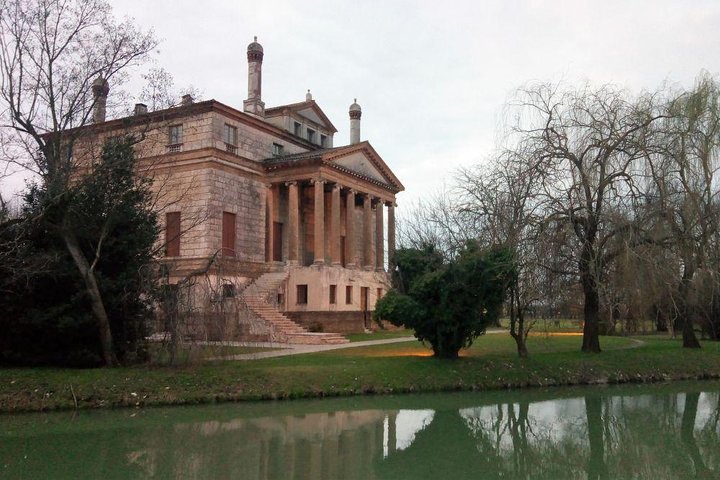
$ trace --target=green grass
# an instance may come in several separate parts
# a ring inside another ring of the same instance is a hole
[[[655,337],[642,338],[643,345],[635,349],[636,340],[619,337],[602,337],[601,342],[604,352],[600,354],[583,354],[579,352],[581,337],[536,335],[529,339],[530,359],[519,359],[515,353],[513,340],[504,334],[490,334],[479,338],[458,360],[440,360],[429,357],[430,351],[418,342],[410,342],[344,349],[311,354],[247,361],[225,361],[178,368],[158,367],[136,367],[78,370],[50,368],[0,369],[0,411],[31,411],[75,407],[74,393],[79,408],[203,403],[221,401],[293,398],[380,393],[516,388],[535,386],[638,382],[720,377],[720,343],[704,342],[702,350],[683,350],[678,341]]]
[[[564,318],[526,318],[526,324],[533,322],[532,332],[540,332],[544,333],[553,332],[582,332],[582,319]],[[632,323],[633,331],[628,331],[627,334],[632,335],[636,334],[638,335],[651,334],[655,333],[655,323],[650,320],[639,320]],[[509,329],[509,318],[502,318],[499,322],[504,329]],[[622,330],[625,325],[625,322],[619,322],[616,326],[617,334],[622,334]]]
[[[391,339],[404,337],[413,336],[413,330],[401,329],[403,330],[379,330],[368,333],[362,333],[346,334],[345,337],[351,342]]]

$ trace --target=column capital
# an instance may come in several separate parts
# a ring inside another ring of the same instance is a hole
[[[385,206],[395,208],[397,207],[397,203],[396,202],[392,200],[389,200],[384,202]]]
[[[331,188],[334,190],[339,190],[343,187],[338,183],[337,182],[333,184]]]
[[[321,178],[312,178],[311,180],[310,178],[310,183],[315,184],[323,184],[328,182],[325,179]]]
[[[296,181],[286,181],[285,183],[285,187],[286,186],[296,185],[295,186],[299,183]]]

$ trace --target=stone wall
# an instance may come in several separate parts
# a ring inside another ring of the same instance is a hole
[[[366,324],[364,313],[359,311],[343,311],[339,312],[317,311],[307,311],[303,312],[286,312],[285,314],[294,321],[305,328],[315,332],[319,325],[322,332],[343,333],[360,333],[364,331],[366,327],[371,328],[373,323],[372,320],[372,312],[367,312],[367,322]]]

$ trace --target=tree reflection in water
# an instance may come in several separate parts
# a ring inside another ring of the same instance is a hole
[[[134,417],[126,411],[82,415],[71,423],[61,415],[5,417],[0,427],[0,478],[118,478],[379,479],[499,478],[598,479],[637,478],[641,479],[720,478],[720,383],[696,384],[686,392],[664,391],[659,387],[636,389],[593,389],[565,391],[445,395],[281,404],[277,407],[241,405],[193,409],[147,410]]]

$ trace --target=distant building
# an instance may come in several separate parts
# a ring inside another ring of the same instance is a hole
[[[361,107],[355,102],[349,108],[351,132],[349,145],[335,146],[336,129],[308,92],[304,101],[266,109],[261,99],[263,48],[256,40],[248,46],[248,96],[241,111],[213,100],[194,103],[190,96],[184,96],[180,106],[150,113],[144,105],[137,104],[134,116],[105,122],[105,100],[109,87],[101,79],[92,86],[96,98],[95,137],[106,139],[130,130],[143,129],[146,137],[137,148],[145,173],[152,176],[161,201],[161,219],[164,229],[165,257],[161,260],[167,267],[171,284],[203,270],[221,292],[221,300],[207,300],[209,309],[217,301],[236,302],[218,322],[240,323],[213,335],[213,325],[205,325],[203,331],[210,339],[247,337],[295,342],[320,343],[341,341],[337,335],[311,334],[307,330],[326,332],[363,331],[377,299],[390,287],[386,268],[395,248],[395,196],[405,188],[368,141],[360,141]]]

